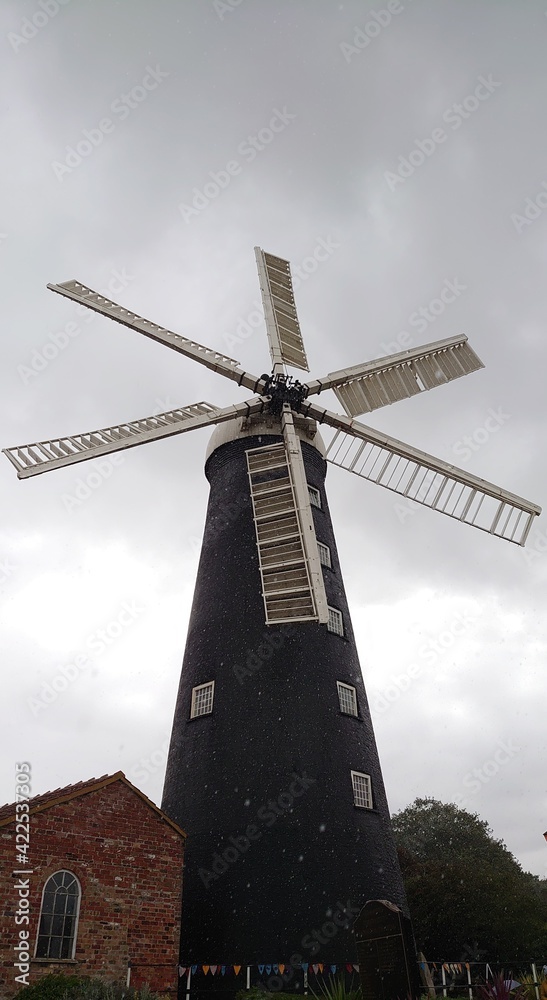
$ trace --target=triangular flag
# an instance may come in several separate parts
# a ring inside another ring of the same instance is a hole
[[[301,967],[305,973],[307,971],[309,967],[309,963],[301,963]]]
[[[279,964],[278,968],[280,973],[283,974],[285,967],[286,967],[285,964]]]
[[[218,967],[217,965],[211,965],[210,968],[212,974],[215,975],[217,971]]]
[[[279,970],[279,965],[277,964],[273,964],[273,972],[277,974]]]
[[[318,966],[321,973],[323,973],[324,965],[321,963],[319,963],[319,966]]]
[[[209,965],[203,965],[202,967],[204,974],[207,974],[209,970]]]
[[[265,966],[266,972],[269,976],[272,970],[272,966],[271,964]]]
[[[195,975],[197,971],[198,967],[197,963],[196,965],[192,965],[191,968],[192,975]]]
[[[184,975],[186,971],[186,967],[180,966],[179,964],[178,969],[179,975],[180,977],[184,976]]]
[[[317,975],[318,970],[319,966],[317,964],[313,964],[312,967],[314,974]]]
[[[258,965],[259,974],[262,975],[264,971],[265,966],[263,965]]]
[[[346,969],[348,972],[352,972],[353,971],[353,967],[352,964],[350,964],[346,963]]]
[[[353,969],[357,972],[359,972],[359,964],[354,964],[353,967]]]
[[[234,965],[233,968],[234,968],[234,972],[236,976],[238,975],[241,969],[241,965]]]
[[[331,964],[330,966],[330,970],[332,974],[336,973],[337,969],[337,966]]]
[[[221,967],[221,974],[224,975],[225,975],[226,971],[226,967],[227,966],[223,965]]]

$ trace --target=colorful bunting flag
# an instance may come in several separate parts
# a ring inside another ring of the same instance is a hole
[[[301,963],[301,967],[305,973],[307,971],[309,967],[309,963]]]
[[[241,969],[241,965],[234,965],[234,972],[236,976],[238,975]]]
[[[330,966],[330,970],[332,974],[336,973],[337,969],[337,966],[331,964]]]
[[[266,972],[269,976],[270,975],[272,970],[272,966],[271,964],[265,966]]]
[[[223,965],[221,967],[221,974],[224,975],[225,975],[226,971],[226,967],[227,966]]]
[[[184,976],[186,971],[186,967],[180,966],[179,964],[178,969],[179,975],[180,977]]]
[[[265,966],[259,964],[258,966],[259,974],[262,975],[264,971]]]
[[[215,975],[217,971],[218,966],[216,965],[211,965],[210,968],[212,974]]]
[[[273,964],[273,970],[275,974],[277,974],[279,970],[279,965],[277,964]]]
[[[317,975],[318,970],[319,966],[317,964],[313,964],[312,967],[314,974]]]
[[[321,973],[323,973],[324,966],[323,963],[319,963],[319,965],[318,967]]]
[[[351,972],[353,971],[353,967],[352,964],[348,964],[347,962],[346,967],[347,972]]]
[[[285,964],[279,964],[279,966],[278,966],[280,974],[283,974],[285,967],[286,967]]]
[[[196,964],[197,965],[192,965],[191,968],[192,975],[195,975],[198,969],[198,965]]]
[[[203,965],[202,968],[205,975],[208,973],[209,969],[209,965]]]
[[[353,964],[353,969],[357,972],[359,972],[359,964]]]

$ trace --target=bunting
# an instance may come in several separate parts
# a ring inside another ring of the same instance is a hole
[[[194,964],[192,965],[178,965],[178,974],[181,978],[188,974],[194,976],[200,971],[205,975],[209,974],[214,975],[218,974],[225,975],[233,972],[235,976],[239,975],[243,965],[219,964]],[[316,975],[324,973],[325,969],[332,974],[345,968],[348,973],[359,972],[359,964],[346,963],[341,965],[336,964],[312,963],[302,962],[300,967],[305,974],[309,971]],[[289,966],[285,963],[268,963],[255,966],[251,965],[248,969],[256,968],[260,976],[273,974],[282,975]],[[464,968],[469,969],[469,963],[462,964],[458,963],[443,963],[443,968],[447,971],[455,972],[460,971]],[[431,967],[436,968],[433,962]]]

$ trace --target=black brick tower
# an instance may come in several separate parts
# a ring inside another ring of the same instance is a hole
[[[321,441],[313,436],[313,428],[300,432],[307,482],[319,491],[321,508],[312,507],[318,541],[329,547],[332,568],[323,567],[328,604],[342,613],[344,637],[317,623],[266,626],[245,451],[280,440],[279,425],[271,420],[241,432],[239,422],[219,428],[212,439],[205,468],[211,491],[170,746],[162,807],[188,834],[183,893],[181,963],[249,964],[286,962],[297,953],[306,961],[336,963],[357,962],[356,944],[347,926],[368,899],[387,899],[406,908],[377,750],[351,623],[324,486],[326,470]],[[213,711],[191,719],[192,689],[214,680]],[[355,806],[351,771],[371,776],[372,809]],[[337,681],[356,689],[357,716],[341,712]]]

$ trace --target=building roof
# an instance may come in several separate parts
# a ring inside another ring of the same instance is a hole
[[[121,770],[111,775],[104,775],[98,778],[94,778],[38,795],[29,799],[29,814],[34,815],[52,807],[99,790],[108,785],[118,781],[122,782],[165,822],[181,836],[186,839],[186,833],[143,793],[127,779]],[[0,828],[15,820],[16,803],[9,803],[0,807]]]

